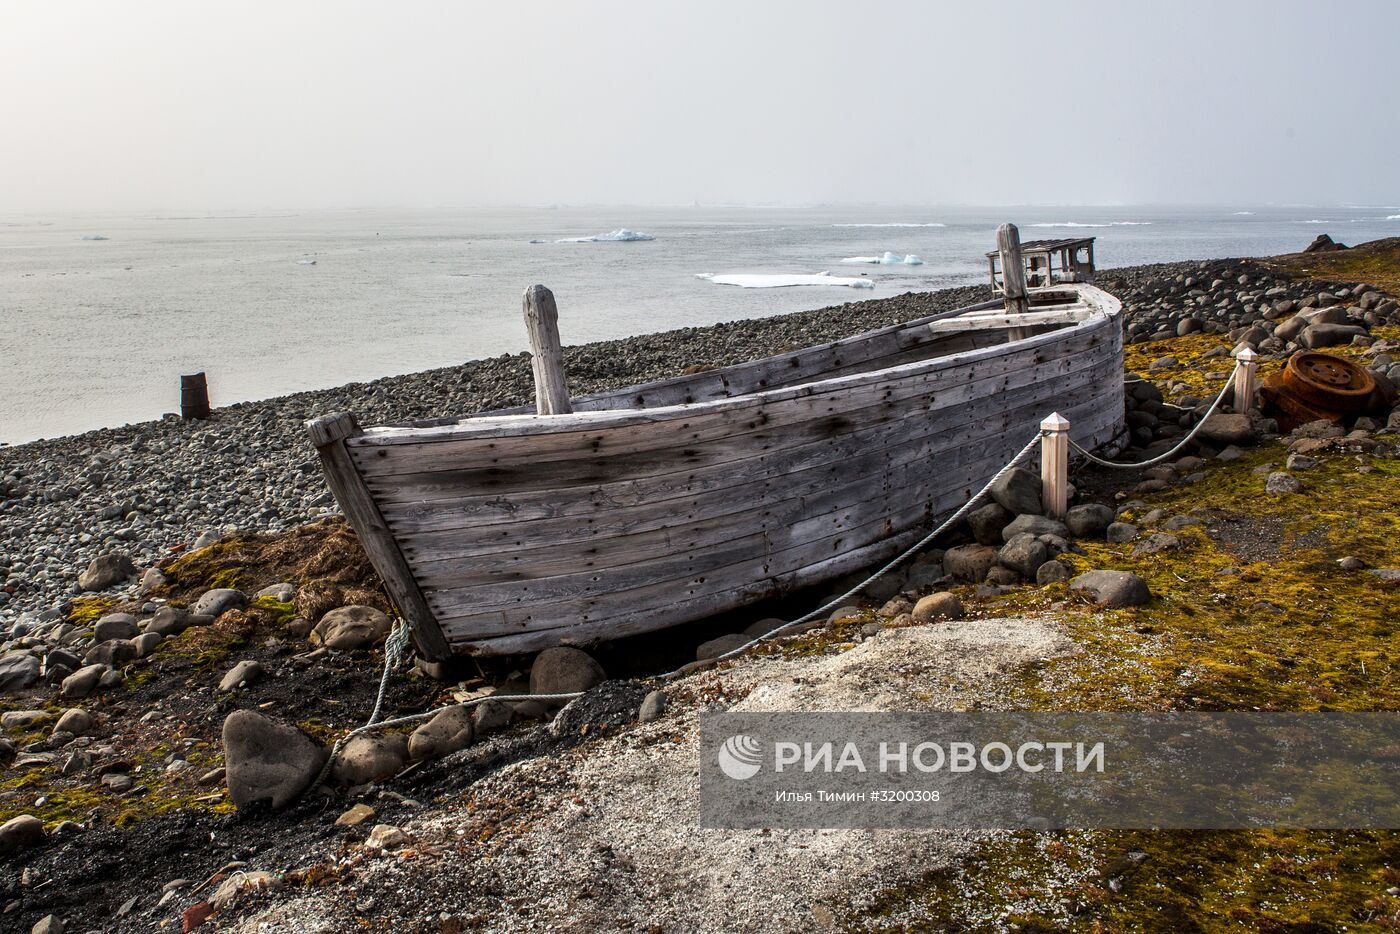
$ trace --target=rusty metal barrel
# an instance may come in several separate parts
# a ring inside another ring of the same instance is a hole
[[[1336,422],[1371,411],[1380,402],[1377,381],[1368,370],[1345,358],[1317,352],[1304,352],[1292,355],[1283,370],[1265,380],[1260,391],[1265,413],[1277,419],[1282,430],[1289,431],[1304,423],[1324,419]]]

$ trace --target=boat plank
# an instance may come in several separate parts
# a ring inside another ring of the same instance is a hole
[[[905,435],[900,424],[878,434],[868,430],[833,439],[818,448],[821,460],[794,471],[790,463],[747,470],[743,478],[696,496],[674,500],[644,502],[624,512],[615,529],[601,535],[596,527],[572,539],[558,535],[557,522],[533,531],[526,522],[509,527],[515,538],[492,550],[473,549],[464,554],[462,538],[476,537],[476,531],[429,537],[408,533],[398,535],[422,580],[435,582],[445,560],[449,566],[469,565],[480,570],[529,567],[532,556],[548,562],[571,562],[606,568],[612,540],[632,539],[638,547],[680,547],[686,525],[716,524],[715,515],[695,520],[694,514],[718,506],[718,524],[741,523],[764,511],[778,512],[787,502],[851,485],[857,488],[870,484],[874,476],[890,476],[911,465],[921,466],[956,446],[998,439],[1019,425],[1025,427],[1025,440],[1033,435],[1034,426],[1045,413],[1047,401],[1038,396],[1018,405],[1012,399],[999,399],[1004,408],[992,413],[969,408],[956,423],[929,425],[921,434]],[[1092,368],[1080,372],[1079,385],[1092,385],[1099,373]],[[580,491],[560,490],[561,497],[581,493],[591,499],[591,489]],[[863,469],[853,469],[853,458],[865,460]],[[636,560],[630,553],[619,560]]]

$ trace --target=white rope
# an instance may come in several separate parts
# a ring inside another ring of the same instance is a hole
[[[1227,390],[1232,386],[1241,364],[1237,361],[1234,369],[1202,418],[1179,443],[1167,451],[1149,460],[1128,463],[1110,461],[1098,457],[1070,438],[1069,442],[1072,447],[1090,461],[1105,467],[1136,470],[1145,468],[1162,462],[1172,457],[1184,448],[1196,435],[1219,406]]]

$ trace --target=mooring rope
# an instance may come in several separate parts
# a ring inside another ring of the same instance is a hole
[[[1231,388],[1242,364],[1237,361],[1230,375],[1202,418],[1183,438],[1179,443],[1167,451],[1148,460],[1137,462],[1115,462],[1100,458],[1080,445],[1071,438],[1068,439],[1071,446],[1088,460],[1105,467],[1136,470],[1155,465],[1171,458],[1185,447],[1203,427],[1222,401],[1226,392]]]

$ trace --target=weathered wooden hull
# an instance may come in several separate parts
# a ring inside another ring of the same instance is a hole
[[[735,367],[574,400],[576,412],[566,415],[508,414],[360,431],[346,415],[319,419],[310,426],[336,497],[360,535],[425,654],[521,652],[630,635],[690,621],[829,579],[894,555],[959,506],[1036,433],[1040,420],[1056,410],[1070,419],[1073,439],[1086,446],[1101,445],[1121,430],[1122,352],[1117,300],[1090,286],[1074,286],[1072,302],[1011,319],[998,316],[990,303]]]

